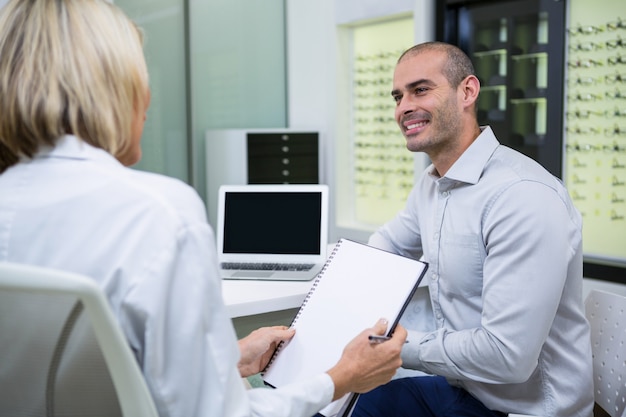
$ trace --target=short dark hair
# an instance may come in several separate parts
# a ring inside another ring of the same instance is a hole
[[[456,46],[443,42],[435,41],[418,44],[406,50],[398,59],[398,63],[402,61],[405,57],[411,57],[425,51],[434,51],[445,52],[447,56],[447,60],[443,68],[443,73],[452,88],[456,88],[468,75],[475,75],[475,69],[468,55]]]

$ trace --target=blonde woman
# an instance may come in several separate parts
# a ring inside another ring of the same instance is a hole
[[[140,140],[150,98],[148,76],[142,49],[142,32],[115,6],[103,0],[10,0],[0,11],[0,260],[64,269],[92,277],[102,287],[137,358],[161,416],[309,416],[347,392],[365,392],[389,380],[401,363],[400,351],[407,332],[400,326],[391,341],[371,346],[366,338],[369,333],[383,334],[386,326],[381,322],[354,338],[335,367],[309,380],[276,390],[262,389],[245,390],[241,377],[261,371],[278,342],[293,337],[293,331],[282,327],[260,329],[238,342],[222,301],[212,229],[206,221],[205,208],[194,190],[176,179],[129,169],[141,156]],[[11,368],[4,361],[0,371],[0,415],[16,415],[10,403],[22,393],[12,383]],[[19,355],[22,347],[13,345],[11,355]]]

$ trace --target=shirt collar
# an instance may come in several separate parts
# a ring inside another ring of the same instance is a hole
[[[102,162],[109,163],[120,164],[111,154],[104,150],[93,146],[73,135],[64,135],[56,141],[55,146],[48,146],[40,148],[34,158],[55,158],[81,160],[96,160]]]
[[[451,167],[443,177],[454,181],[472,184],[478,183],[485,166],[493,153],[500,144],[489,126],[484,126],[480,128],[482,132],[463,153]]]

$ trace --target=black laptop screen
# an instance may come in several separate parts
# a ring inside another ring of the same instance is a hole
[[[223,242],[223,252],[232,254],[247,253],[270,254],[298,254],[315,255],[320,253],[322,196],[320,192],[228,192],[225,196]]]

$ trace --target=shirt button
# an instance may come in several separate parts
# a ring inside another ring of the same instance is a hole
[[[434,281],[436,281],[438,279],[438,275],[434,273],[431,275],[431,279]]]
[[[434,233],[433,238],[434,242],[435,241],[439,239],[439,233],[437,232],[438,233]]]
[[[442,197],[447,197],[449,194],[449,192],[447,191],[443,191],[441,194]]]

